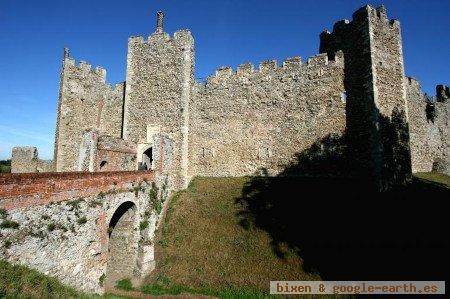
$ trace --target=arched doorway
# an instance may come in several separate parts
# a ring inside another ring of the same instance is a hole
[[[153,151],[151,146],[142,152],[142,156],[140,157],[140,161],[138,166],[138,170],[148,170],[152,169],[153,157]]]
[[[108,249],[108,259],[106,273],[106,288],[115,286],[117,281],[126,278],[132,279],[133,277],[136,266],[138,231],[135,227],[137,212],[136,205],[130,201],[128,201],[121,204],[114,213],[110,221],[108,231],[109,238]]]

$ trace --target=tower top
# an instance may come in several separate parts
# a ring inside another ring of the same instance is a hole
[[[70,56],[70,52],[69,48],[65,47],[64,46],[63,54],[63,58],[65,59],[69,57]]]
[[[164,12],[162,11],[158,11],[157,14],[157,22],[156,33],[162,33],[163,31],[164,14]]]

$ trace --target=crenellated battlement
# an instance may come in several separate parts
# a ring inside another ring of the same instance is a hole
[[[115,84],[107,83],[106,80],[107,73],[106,69],[100,66],[93,68],[91,64],[86,61],[81,60],[77,63],[75,59],[65,54],[64,59],[64,66],[65,68],[69,67],[72,72],[74,71],[79,73],[80,75],[84,77],[90,74],[95,76],[99,78],[101,82],[105,84],[105,86],[109,88],[109,91],[116,93],[117,92],[123,92],[124,82],[117,83]],[[67,53],[69,52],[64,52]]]
[[[78,64],[77,64],[75,59],[71,57],[65,57],[64,62],[64,66],[67,67],[71,67],[75,68],[75,70],[79,71],[82,75],[93,74],[99,77],[105,84],[106,80],[107,70],[100,66],[93,68],[91,64],[83,60],[80,60]]]
[[[306,63],[302,62],[301,57],[298,56],[285,59],[281,65],[278,65],[276,60],[267,60],[263,61],[259,64],[259,68],[255,70],[254,65],[250,63],[239,64],[235,72],[230,66],[222,66],[217,69],[214,74],[207,78],[207,84],[212,84],[221,82],[229,79],[231,80],[245,77],[258,76],[262,74],[272,74],[277,75],[287,71],[306,72],[316,68],[339,67],[344,67],[344,56],[342,51],[337,51],[334,56],[334,60],[330,60],[326,54],[318,54],[308,58]],[[315,69],[313,72],[316,73]]]
[[[340,20],[333,25],[333,31],[331,32],[327,30],[323,31],[320,35],[321,42],[329,39],[336,35],[341,35],[350,30],[355,26],[355,22],[359,24],[366,21],[368,16],[372,20],[391,29],[400,29],[400,22],[395,19],[388,19],[386,8],[382,5],[376,8],[368,5],[362,7],[353,13],[351,21],[347,19]]]
[[[141,36],[131,36],[128,40],[129,45],[145,45],[163,42],[172,43],[179,45],[193,46],[194,42],[193,36],[190,30],[186,29],[181,29],[176,31],[171,35],[165,32],[155,32],[150,35],[147,39]]]
[[[300,56],[295,56],[297,57],[288,58],[283,61],[282,67],[285,69],[297,69],[302,66],[302,61]]]
[[[233,73],[232,68],[228,66],[223,66],[219,68],[218,68],[215,73],[215,77],[220,78],[226,78],[232,75]]]
[[[277,62],[276,60],[267,60],[262,62],[261,62],[259,66],[259,72],[262,73],[267,73],[272,71],[276,71],[278,67]]]
[[[251,75],[254,71],[254,65],[250,63],[244,63],[246,64],[242,64],[238,65],[237,72],[238,76],[246,76]]]
[[[69,170],[78,154],[80,141],[68,136],[78,136],[81,129],[97,128],[99,132],[112,132],[115,137],[133,141],[141,146],[150,142],[149,133],[154,125],[163,128],[174,140],[173,146],[178,156],[173,157],[173,178],[177,186],[185,185],[189,178],[200,173],[216,175],[247,174],[257,166],[266,167],[261,161],[288,162],[293,151],[299,150],[298,144],[311,141],[325,133],[342,133],[344,129],[357,166],[352,172],[376,177],[377,184],[392,179],[383,175],[399,170],[397,166],[379,163],[390,154],[383,149],[391,147],[375,126],[379,119],[393,119],[393,112],[399,112],[402,118],[407,112],[405,106],[405,90],[410,94],[419,95],[420,86],[417,80],[405,77],[401,39],[400,24],[396,19],[389,20],[385,6],[374,7],[367,4],[355,11],[350,18],[337,21],[329,30],[321,33],[319,54],[308,57],[293,56],[279,61],[272,59],[259,62],[240,64],[236,67],[220,66],[203,82],[195,81],[195,54],[194,39],[191,31],[184,29],[170,34],[164,31],[164,12],[156,12],[156,26],[148,36],[131,36],[128,40],[126,82],[113,85],[106,83],[106,70],[100,67],[94,68],[85,61],[76,62],[66,49],[63,56],[67,72],[63,74],[62,99],[66,101],[60,110],[64,144],[59,140],[62,160],[68,165],[57,170]],[[406,163],[400,172],[394,178],[406,178],[409,172]],[[398,160],[407,161],[408,148],[398,145],[405,151]],[[448,88],[440,87],[441,98],[448,97]],[[233,140],[236,145],[221,147],[229,140]],[[291,152],[284,149],[292,145]],[[234,165],[234,161],[241,161],[240,165]],[[208,154],[216,151],[217,157]],[[196,134],[197,138],[191,138],[190,134]]]
[[[329,60],[328,59],[328,55],[325,53],[321,53],[323,54],[318,54],[307,59],[307,65],[312,66],[328,65]]]
[[[405,77],[405,78],[407,85],[412,86],[418,86],[420,89],[420,84],[418,80],[416,78],[408,76]]]

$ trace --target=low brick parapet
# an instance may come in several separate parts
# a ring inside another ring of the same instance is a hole
[[[92,196],[107,192],[118,191],[135,186],[144,181],[153,182],[155,175],[153,171],[123,171],[121,172],[99,172],[95,173],[85,172],[45,173],[9,174],[0,174],[0,208],[11,209],[25,207],[35,205],[43,205],[51,203]]]

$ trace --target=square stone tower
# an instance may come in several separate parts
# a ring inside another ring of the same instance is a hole
[[[406,93],[400,24],[397,20],[388,20],[384,6],[376,8],[365,6],[355,12],[352,21],[343,20],[335,24],[332,33],[326,31],[321,34],[320,52],[330,55],[341,49],[344,53],[345,67],[345,80],[344,84],[347,92],[347,134],[350,156],[354,162],[353,170],[358,175],[366,178],[371,182],[375,182],[376,188],[382,190],[397,185],[402,184],[411,179],[411,162],[409,140],[408,117],[406,101]]]
[[[163,31],[163,12],[157,12],[157,29],[146,41],[141,37],[130,37],[128,44],[125,101],[124,108],[124,117],[123,138],[138,144],[137,161],[143,163],[150,163],[151,159],[146,158],[150,152],[154,153],[157,151],[151,149],[155,144],[155,135],[164,134],[173,141],[173,152],[170,171],[173,181],[173,185],[176,189],[186,187],[187,183],[188,159],[189,104],[194,81],[194,40],[190,32],[186,30],[177,31],[172,37]]]

